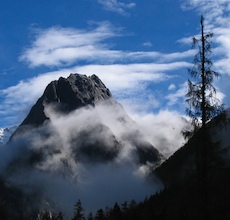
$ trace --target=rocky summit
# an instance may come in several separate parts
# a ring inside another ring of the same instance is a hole
[[[44,113],[44,106],[52,103],[57,105],[55,110],[68,113],[69,112],[88,105],[95,106],[95,104],[101,101],[110,99],[112,96],[110,92],[96,75],[89,76],[77,74],[69,74],[71,75],[67,78],[60,77],[59,79],[51,82],[46,88],[42,96],[38,99],[37,103],[33,106],[30,112],[21,125],[33,125],[37,126],[42,125],[44,121],[48,119]]]

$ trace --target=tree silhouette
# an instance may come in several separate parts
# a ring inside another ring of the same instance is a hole
[[[75,205],[74,212],[74,218],[73,216],[72,220],[83,220],[85,219],[84,214],[84,210],[83,208],[80,200],[78,200]]]
[[[92,212],[90,212],[87,217],[87,220],[94,220],[94,216],[93,216]]]
[[[216,97],[216,89],[213,85],[214,77],[218,78],[220,75],[219,73],[211,69],[212,65],[212,61],[210,57],[211,51],[211,46],[209,40],[213,37],[213,33],[204,34],[204,18],[202,15],[200,20],[201,30],[201,37],[197,39],[198,38],[192,37],[193,44],[193,48],[198,47],[198,52],[194,58],[194,65],[192,69],[188,69],[189,74],[193,77],[194,81],[188,80],[188,92],[186,95],[186,101],[190,107],[186,109],[187,114],[191,119],[191,123],[193,127],[193,131],[186,131],[183,133],[185,137],[191,137],[201,128],[200,136],[199,140],[201,143],[197,151],[197,170],[200,176],[207,176],[207,158],[208,152],[209,136],[207,130],[207,123],[213,118],[221,114],[224,110],[223,106],[220,102]]]
[[[56,220],[64,220],[64,218],[62,212],[59,212],[56,218]]]
[[[196,134],[197,143],[196,146],[196,168],[198,180],[200,183],[200,191],[202,195],[203,211],[202,219],[206,219],[207,213],[206,209],[207,199],[207,182],[208,168],[209,158],[212,154],[213,150],[218,146],[214,143],[212,143],[207,124],[215,117],[223,113],[224,107],[216,97],[217,89],[213,86],[214,78],[220,77],[220,74],[212,69],[211,50],[210,40],[213,36],[213,33],[204,33],[204,18],[202,15],[200,19],[201,30],[201,34],[200,38],[192,37],[193,44],[193,48],[198,48],[198,53],[195,55],[193,68],[187,70],[190,74],[194,81],[188,80],[188,92],[186,95],[186,101],[189,106],[186,110],[187,114],[191,119],[191,123],[193,127],[193,131],[187,131],[183,132],[184,136],[189,138]]]
[[[99,209],[96,214],[95,216],[95,220],[105,220],[105,215],[103,209]]]

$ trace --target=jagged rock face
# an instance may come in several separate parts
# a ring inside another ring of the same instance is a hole
[[[56,104],[56,110],[67,113],[69,112],[88,105],[94,106],[97,102],[105,100],[112,98],[112,96],[110,92],[96,75],[89,76],[77,74],[72,74],[67,78],[60,77],[59,80],[53,81],[47,86],[42,96],[32,108],[30,112],[21,125],[32,125],[37,126],[42,125],[44,121],[48,119],[44,113],[44,106],[51,103]]]

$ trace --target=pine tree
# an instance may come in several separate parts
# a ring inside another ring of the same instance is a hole
[[[121,211],[120,207],[117,202],[114,204],[114,206],[112,210],[112,215],[114,219],[121,219],[122,214]]]
[[[188,115],[191,119],[191,123],[193,127],[193,130],[184,132],[184,136],[189,138],[196,134],[197,145],[196,148],[196,167],[198,180],[200,184],[200,188],[199,189],[202,195],[201,202],[203,204],[202,213],[203,211],[202,219],[207,219],[207,180],[208,174],[209,158],[212,154],[217,148],[216,144],[212,142],[207,124],[215,117],[219,115],[223,114],[224,109],[220,102],[216,97],[217,89],[213,86],[214,78],[219,78],[220,74],[212,69],[211,50],[210,40],[213,36],[213,33],[204,34],[204,18],[202,15],[200,20],[201,30],[201,35],[199,39],[193,37],[193,48],[198,47],[198,52],[194,58],[194,64],[193,68],[187,70],[189,73],[194,80],[195,81],[188,80],[188,92],[186,95],[186,101],[190,107],[186,110]]]
[[[128,210],[128,204],[126,200],[125,202],[121,204],[122,208],[122,212],[124,215],[127,214]]]
[[[91,211],[88,215],[87,220],[94,220],[94,218],[92,213]]]
[[[95,216],[95,220],[104,220],[105,219],[105,215],[103,209],[99,209],[96,214]]]
[[[64,220],[64,218],[62,212],[59,212],[56,218],[56,220]]]
[[[85,219],[84,214],[84,210],[83,208],[80,200],[78,200],[75,205],[74,212],[74,218],[73,216],[72,220],[83,220]]]
[[[220,75],[219,73],[211,69],[212,65],[212,61],[210,57],[211,53],[211,46],[209,40],[213,37],[213,33],[204,34],[204,18],[202,15],[200,20],[201,28],[201,37],[198,39],[193,36],[193,48],[198,47],[198,52],[195,56],[194,61],[194,65],[192,69],[188,69],[188,71],[191,76],[195,81],[188,80],[188,92],[186,95],[186,101],[190,107],[186,110],[188,115],[191,119],[193,130],[184,132],[185,137],[190,137],[194,135],[199,129],[201,130],[200,135],[199,141],[202,142],[197,152],[197,169],[199,173],[203,176],[207,175],[207,163],[208,145],[209,139],[207,129],[207,123],[213,118],[221,114],[224,109],[220,102],[216,97],[217,90],[213,85],[214,77],[218,78]]]

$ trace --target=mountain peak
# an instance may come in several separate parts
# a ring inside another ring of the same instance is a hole
[[[94,75],[87,77],[86,75],[74,74],[70,74],[70,76],[66,78],[60,77],[56,84],[57,85],[57,89],[67,89],[63,92],[69,92],[70,94],[70,99],[75,99],[73,100],[76,104],[80,101],[83,106],[89,104],[94,106],[97,101],[100,101],[108,99],[112,97],[111,93],[110,92],[102,82],[96,75]],[[56,94],[60,97],[58,98],[63,98],[63,94],[59,90],[59,94]],[[70,100],[62,100],[61,101],[67,102]],[[68,95],[64,94],[65,98]],[[77,106],[73,107],[76,108]]]
[[[68,78],[61,77],[57,80],[53,81],[49,83],[44,92],[42,96],[38,99],[37,103],[33,106],[30,112],[21,125],[29,125],[38,126],[42,125],[47,118],[44,112],[44,106],[51,103],[56,106],[56,110],[64,113],[68,113],[79,108],[84,107],[88,105],[95,106],[96,103],[112,98],[111,92],[109,90],[103,83],[96,75],[88,76],[79,74],[75,73],[75,74],[71,73]]]

